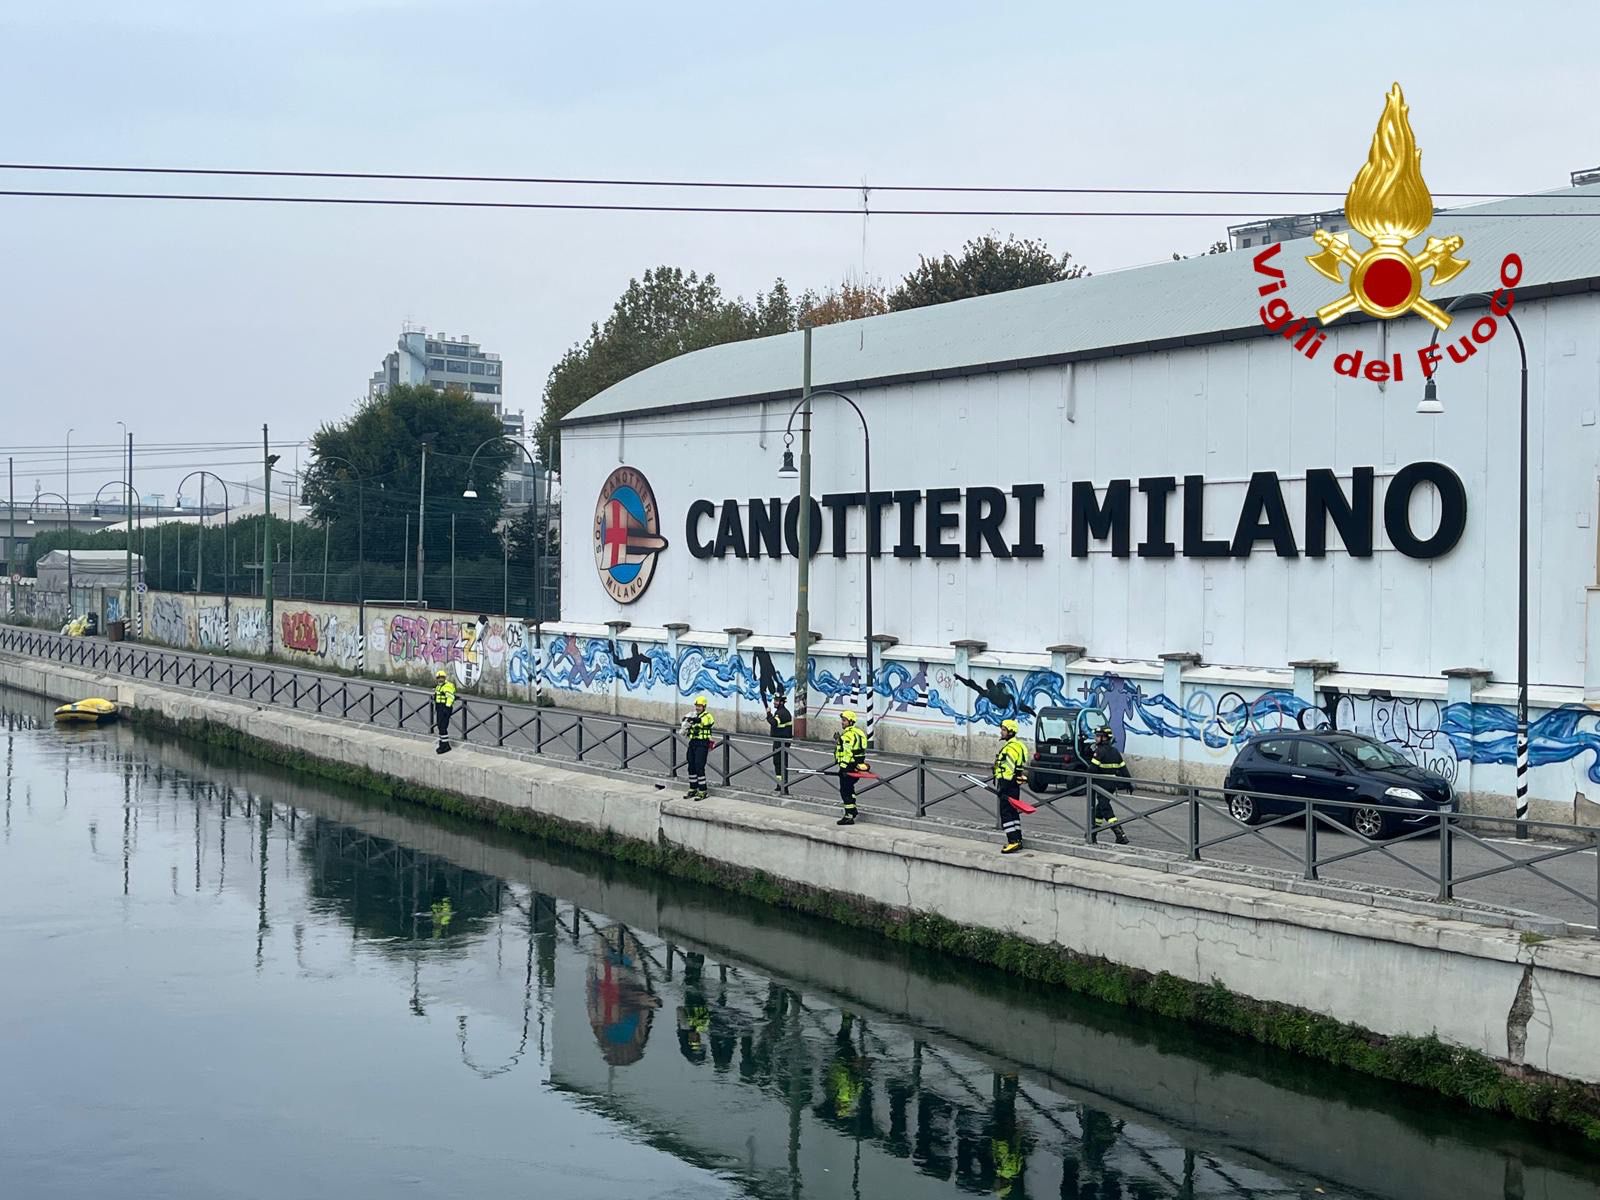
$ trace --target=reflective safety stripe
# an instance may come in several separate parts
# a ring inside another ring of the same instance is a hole
[[[834,758],[840,766],[849,766],[859,762],[865,757],[867,746],[867,737],[859,727],[851,726],[840,731],[835,738]]]
[[[688,736],[691,741],[708,741],[711,737],[715,722],[710,712],[689,717]]]
[[[1003,743],[996,756],[993,769],[994,778],[1003,781],[1011,781],[1025,767],[1027,753],[1019,738],[1013,737]]]

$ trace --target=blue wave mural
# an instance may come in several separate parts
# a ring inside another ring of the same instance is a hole
[[[1386,693],[1354,695],[1328,690],[1325,704],[1314,704],[1282,688],[1248,694],[1233,689],[1195,688],[1180,701],[1112,672],[1100,673],[1071,690],[1063,676],[1046,669],[955,679],[974,694],[970,714],[931,681],[927,662],[890,661],[880,665],[874,685],[888,713],[918,712],[947,720],[954,729],[975,725],[994,727],[1007,718],[1027,723],[1039,708],[1103,709],[1120,745],[1131,736],[1191,740],[1217,752],[1238,746],[1254,734],[1282,729],[1351,728],[1377,736],[1423,764],[1453,774],[1456,760],[1488,766],[1515,763],[1515,712],[1509,706],[1392,698]],[[779,691],[792,692],[793,680],[766,651],[732,652],[691,645],[674,653],[666,646],[570,636],[554,638],[546,647],[543,672],[546,685],[555,689],[603,691],[619,685],[629,692],[657,690],[760,702]],[[1600,785],[1600,712],[1576,705],[1541,712],[1530,727],[1530,762],[1535,767],[1564,763],[1588,754],[1587,779]],[[833,667],[816,658],[810,662],[809,685],[825,706],[859,702],[863,693],[861,660],[851,655]]]

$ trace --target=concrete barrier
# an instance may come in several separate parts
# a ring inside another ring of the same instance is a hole
[[[655,786],[530,760],[506,751],[468,746],[437,756],[430,739],[0,655],[0,683],[60,699],[106,694],[132,711],[234,731],[284,751],[500,808],[526,812],[604,837],[687,852],[703,863],[819,891],[847,904],[881,908],[906,921],[927,913],[970,929],[1000,933],[1144,972],[1224,987],[1234,994],[1338,1019],[1385,1036],[1435,1036],[1503,1063],[1585,1083],[1600,1083],[1600,945],[1585,938],[1526,939],[1516,932],[1465,922],[1035,851],[1004,859],[989,848],[942,835],[866,824],[842,831],[824,816],[721,798],[696,803],[676,798]]]

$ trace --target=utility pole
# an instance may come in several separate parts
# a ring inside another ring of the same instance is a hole
[[[263,423],[264,498],[264,511],[262,557],[262,585],[266,631],[266,652],[269,656],[273,653],[274,629],[273,576],[272,570],[271,479],[272,468],[277,460],[269,451],[268,425]]]
[[[129,430],[127,437],[125,476],[125,536],[126,598],[123,617],[125,623],[124,636],[132,634],[135,624],[131,616],[136,602],[133,588],[132,543],[134,535],[132,502],[133,434]]]
[[[419,486],[419,510],[418,533],[416,549],[416,563],[417,587],[416,598],[420,608],[424,603],[424,543],[425,495],[428,451],[429,447],[425,440],[421,444],[421,468]]]
[[[795,636],[795,734],[802,739],[807,736],[809,661],[809,588],[811,480],[811,417],[812,331],[808,326],[803,332],[802,418],[797,553],[797,602]]]
[[[73,602],[73,562],[72,549],[73,527],[72,522],[70,476],[70,441],[73,429],[69,428],[66,437],[66,447],[65,468],[66,478],[64,502],[66,509],[67,531],[67,616],[70,623],[74,615]]]

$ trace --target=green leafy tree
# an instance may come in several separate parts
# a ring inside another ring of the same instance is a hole
[[[966,242],[959,256],[921,257],[919,264],[887,297],[888,309],[898,311],[1082,277],[1089,273],[1065,252],[1058,258],[1043,242],[1009,236],[1003,241],[993,233]]]
[[[535,435],[543,460],[559,469],[558,425],[565,416],[601,391],[650,366],[687,352],[734,341],[786,332],[797,328],[798,308],[782,278],[751,302],[725,297],[712,274],[702,276],[673,267],[662,266],[646,271],[640,279],[631,280],[604,323],[593,324],[586,340],[568,350],[550,372]]]
[[[448,545],[455,516],[455,535],[462,546],[500,548],[496,528],[501,515],[503,473],[517,451],[507,442],[491,442],[483,448],[469,477],[469,462],[479,446],[501,434],[500,422],[490,408],[458,390],[399,384],[382,397],[362,403],[350,419],[321,427],[310,440],[315,461],[304,473],[304,499],[315,521],[330,527],[330,554],[341,560],[356,559],[359,515],[364,531],[366,561],[398,564],[407,552],[406,524],[410,518],[410,546],[416,543],[423,442],[428,443],[427,482],[429,546]],[[461,499],[469,484],[478,492],[474,502]]]

